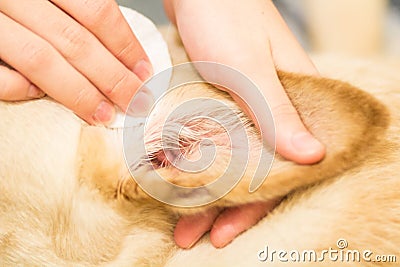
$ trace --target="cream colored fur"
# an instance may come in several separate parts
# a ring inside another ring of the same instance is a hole
[[[180,250],[175,246],[172,238],[173,228],[179,214],[198,211],[205,207],[189,211],[170,207],[157,202],[144,194],[131,178],[123,160],[121,131],[86,125],[68,110],[48,99],[17,103],[0,103],[0,266],[21,265],[36,266],[263,266],[268,264],[257,259],[257,253],[267,245],[276,250],[312,249],[319,251],[335,246],[338,238],[345,238],[349,243],[349,249],[368,249],[377,254],[396,254],[400,245],[400,189],[399,174],[400,80],[397,74],[398,66],[394,64],[350,60],[319,56],[315,61],[324,76],[347,81],[370,93],[373,97],[346,83],[332,80],[307,77],[280,72],[280,77],[307,126],[327,147],[327,156],[323,161],[312,166],[299,166],[277,156],[270,175],[260,189],[253,194],[247,192],[254,164],[250,165],[245,177],[233,191],[212,205],[225,207],[254,201],[285,197],[284,201],[270,214],[223,249],[215,249],[206,237],[191,250]],[[184,174],[170,168],[162,168],[157,170],[177,184],[200,185],[220,175],[228,147],[224,146],[224,134],[217,131],[216,139],[222,154],[214,165],[200,176]],[[167,99],[158,107],[166,113],[181,101],[201,94],[221,99],[239,111],[236,105],[227,95],[207,86],[178,90],[173,100]],[[261,148],[258,133],[247,120],[252,151],[255,155]],[[185,61],[178,40],[169,40],[175,62]],[[344,263],[324,261],[320,266],[342,266]],[[372,263],[359,262],[349,266],[374,266]],[[159,146],[155,140],[149,143],[156,153]],[[142,172],[151,179],[154,172]],[[211,111],[199,109],[205,116]],[[269,266],[278,266],[281,262],[273,262]],[[163,118],[153,118],[155,124]],[[307,267],[311,263],[296,263]]]
[[[385,53],[385,20],[388,15],[389,7],[389,0],[338,0],[334,1],[314,0],[300,0],[304,7],[306,26],[309,35],[311,47],[313,51],[320,51],[336,53],[348,55],[367,56],[375,55]]]

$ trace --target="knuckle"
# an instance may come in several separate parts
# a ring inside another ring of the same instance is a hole
[[[85,53],[85,49],[84,49],[87,44],[87,43],[84,30],[74,25],[68,25],[62,30],[61,35],[65,39],[64,46],[64,52],[66,57],[69,58],[74,58],[74,59],[78,58],[83,54]]]
[[[37,68],[39,66],[45,66],[49,64],[52,60],[53,56],[54,56],[53,51],[50,45],[46,43],[36,42],[28,42],[22,46],[21,53],[23,59],[27,66],[28,70],[33,70]]]
[[[72,103],[72,109],[79,114],[80,113],[82,112],[82,109],[86,109],[87,107],[87,103],[91,103],[89,101],[90,97],[88,93],[84,90],[79,90],[75,96],[74,97]]]
[[[283,120],[295,118],[298,118],[298,114],[297,112],[291,103],[284,103],[271,107],[271,112],[272,110],[273,117],[279,120]]]
[[[145,52],[142,48],[140,43],[139,43],[134,39],[131,40],[122,45],[119,51],[116,55],[116,56],[120,61],[124,62],[125,65],[132,69],[134,68],[136,63],[141,60],[146,58],[147,56]]]
[[[115,76],[111,81],[111,86],[104,90],[104,94],[108,97],[112,99],[118,96],[119,92],[125,88],[129,88],[128,86],[129,78],[130,74],[127,72],[122,72],[115,75]]]
[[[87,18],[86,25],[90,27],[95,26],[104,22],[105,20],[106,22],[112,13],[113,15],[114,5],[113,1],[107,0],[87,0],[83,3],[87,6],[88,10],[92,10],[92,12],[91,16]]]
[[[88,122],[95,112],[97,103],[98,103],[98,98],[95,93],[91,90],[79,90],[74,96],[71,103],[70,104],[69,108],[76,114],[81,118]]]
[[[74,92],[72,99],[68,103],[67,107],[73,111],[80,117],[88,122],[92,118],[100,102],[104,100],[104,96],[95,89],[97,88],[90,87],[86,87],[85,89]]]
[[[142,53],[141,52],[140,46],[134,39],[130,39],[130,40],[123,43],[120,48],[118,52],[117,50],[116,56],[118,59],[125,58],[129,58],[133,56],[133,57],[138,58],[140,57]]]

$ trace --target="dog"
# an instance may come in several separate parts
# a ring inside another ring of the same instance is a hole
[[[361,259],[349,262],[349,266],[396,266],[395,258],[400,242],[400,203],[398,173],[399,169],[400,86],[395,63],[376,64],[321,56],[314,59],[325,78],[313,77],[279,71],[279,78],[306,126],[326,146],[327,154],[321,162],[313,165],[298,165],[276,155],[270,172],[264,183],[254,193],[249,193],[249,186],[258,162],[256,156],[265,150],[258,130],[228,94],[207,84],[190,84],[174,90],[157,105],[158,116],[149,117],[148,131],[136,140],[148,146],[147,152],[139,157],[138,173],[157,187],[155,176],[160,175],[170,182],[183,186],[202,186],[218,178],[225,170],[231,148],[224,129],[201,120],[193,127],[178,116],[172,118],[172,122],[189,128],[179,138],[189,143],[189,150],[197,150],[201,138],[208,134],[217,148],[218,156],[209,168],[199,173],[188,173],[170,166],[163,151],[158,127],[169,112],[187,100],[203,96],[223,102],[241,118],[235,123],[244,125],[249,142],[248,164],[241,180],[227,195],[207,205],[189,209],[170,206],[151,198],[133,178],[124,160],[123,131],[88,125],[64,107],[48,98],[23,102],[0,102],[0,249],[0,266],[187,266],[279,266],[285,264],[296,266],[341,266],[345,264],[344,256],[359,250]],[[258,201],[269,201],[283,198],[282,202],[269,214],[256,225],[242,234],[224,249],[214,249],[206,235],[196,246],[188,250],[179,249],[173,242],[173,230],[179,215],[198,212],[210,207],[228,207]],[[178,37],[168,38],[174,65],[188,60]],[[216,121],[224,119],[224,114],[216,114],[200,105],[194,112],[206,117],[216,116]],[[341,258],[332,259],[329,254],[336,249]],[[184,148],[186,157],[197,156]]]

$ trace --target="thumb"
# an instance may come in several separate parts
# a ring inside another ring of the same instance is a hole
[[[217,86],[222,90],[227,91],[252,120],[260,130],[266,142],[270,144],[275,140],[277,154],[278,153],[289,160],[294,161],[300,164],[309,164],[317,162],[322,159],[325,153],[325,147],[316,139],[312,135],[303,124],[297,112],[286,93],[281,84],[275,69],[274,64],[267,59],[254,64],[242,65],[240,70],[251,79],[257,87],[259,91],[255,92],[249,88],[248,83],[245,87],[240,81],[236,82],[232,75],[227,74],[222,71],[215,70],[212,72],[206,68],[196,67],[206,80],[218,81],[215,84],[230,84],[223,87]],[[267,118],[270,111],[273,119]],[[274,137],[272,130],[275,127]],[[267,102],[269,104],[270,110],[268,108]]]
[[[268,99],[271,104],[271,109],[275,124],[276,149],[279,154],[288,159],[301,164],[310,164],[321,160],[325,153],[325,148],[307,129],[302,122],[296,110],[293,106],[288,97],[283,90],[273,90]]]
[[[253,74],[252,80],[257,84],[270,106],[275,127],[275,133],[276,149],[278,153],[287,159],[294,161],[300,164],[309,164],[314,163],[322,159],[325,153],[325,148],[308,130],[302,122],[297,111],[292,104],[281,84],[275,70],[269,66],[264,66],[267,71],[258,75],[254,75],[256,71],[252,72]],[[235,95],[232,96],[252,119],[256,124],[255,115],[260,118],[264,114],[257,114],[261,111],[256,106],[258,101],[250,97],[244,98],[245,102]],[[256,125],[265,133],[269,132],[268,125]],[[251,114],[249,106],[255,114]]]

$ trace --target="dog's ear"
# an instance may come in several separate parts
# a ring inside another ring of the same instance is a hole
[[[276,155],[270,173],[257,191],[250,193],[249,187],[259,163],[269,164],[258,158],[263,148],[259,134],[248,118],[240,121],[245,125],[250,148],[238,157],[230,159],[232,147],[229,143],[229,138],[223,131],[205,121],[196,121],[195,127],[184,123],[188,118],[173,118],[175,124],[182,126],[182,135],[184,140],[190,140],[194,136],[212,139],[218,149],[214,162],[206,170],[196,173],[180,171],[172,167],[162,166],[155,171],[147,171],[143,173],[145,180],[154,182],[153,187],[157,187],[157,175],[179,186],[196,187],[202,186],[212,182],[224,174],[235,176],[240,169],[228,168],[229,160],[240,161],[247,161],[247,167],[241,180],[230,193],[215,203],[215,205],[228,206],[273,199],[284,196],[297,189],[337,176],[345,171],[360,165],[365,158],[376,154],[382,147],[385,130],[389,123],[389,115],[384,106],[370,95],[347,83],[335,80],[283,72],[279,72],[279,77],[290,98],[307,128],[326,146],[326,155],[324,159],[314,165],[300,165],[284,159],[281,155]],[[229,96],[213,87],[198,84],[185,86],[175,94],[165,98],[157,108],[164,111],[157,114],[167,114],[185,101],[201,96],[205,96],[225,101],[235,113],[240,113],[245,116]],[[193,108],[193,116],[199,115],[217,120],[225,119],[227,114],[219,114],[200,105]],[[218,198],[218,192],[203,190],[201,194]],[[163,119],[159,117],[150,118],[150,123],[157,127],[157,122]],[[172,199],[175,193],[171,191],[160,194],[167,195]],[[150,147],[158,149],[162,146],[149,143]],[[158,130],[155,126],[152,135],[156,134]],[[232,166],[240,166],[242,162],[237,162]],[[198,196],[198,192],[193,191],[193,197]],[[153,139],[155,143],[162,141]],[[186,131],[191,136],[185,136]],[[194,143],[200,141],[192,139]],[[263,155],[268,155],[269,150]]]
[[[284,196],[294,190],[341,174],[345,171],[360,165],[366,158],[379,155],[379,151],[384,151],[384,135],[390,121],[388,112],[382,104],[370,95],[347,83],[331,79],[307,76],[279,71],[278,75],[282,84],[304,123],[309,130],[326,146],[326,155],[324,159],[314,165],[300,165],[286,160],[279,155],[276,156],[270,173],[259,190],[252,194],[248,193],[248,186],[252,178],[251,176],[245,177],[239,185],[226,196],[226,200],[233,203],[244,203],[259,200],[266,200]],[[257,166],[250,164],[250,168]]]
[[[158,116],[153,118],[154,134],[159,133],[161,117],[166,115],[183,102],[193,98],[204,96],[224,101],[237,113],[245,117],[242,122],[245,126],[248,136],[250,149],[242,158],[234,159],[248,161],[247,168],[242,179],[231,192],[214,204],[224,206],[236,205],[261,200],[268,200],[284,196],[301,187],[307,186],[338,175],[361,164],[365,158],[376,154],[384,141],[384,133],[389,123],[389,115],[384,106],[370,95],[347,83],[331,79],[307,76],[279,71],[278,73],[282,84],[307,128],[326,146],[326,157],[318,163],[311,165],[300,165],[286,160],[280,156],[276,155],[270,173],[260,188],[253,193],[249,193],[249,186],[254,176],[254,170],[258,167],[260,151],[263,147],[258,132],[248,119],[228,95],[210,86],[195,84],[189,85],[162,99],[156,108],[160,111]],[[195,187],[204,185],[218,178],[224,171],[229,158],[231,148],[223,131],[219,131],[213,128],[212,135],[206,137],[212,139],[219,149],[218,154],[213,164],[207,170],[197,173],[183,172],[160,164],[155,171],[144,168],[142,173],[144,180],[149,182],[153,188],[161,188],[157,183],[156,175],[162,177],[170,182],[183,186]],[[123,166],[123,157],[121,155],[109,161],[99,159],[94,161],[93,168],[83,168],[92,170],[97,169],[96,181],[97,187],[109,180],[108,190],[110,195],[114,192],[120,192],[131,199],[146,197],[136,184],[133,179],[128,179],[127,171]],[[209,129],[210,125],[204,121],[196,121],[196,128],[187,124],[191,136],[187,136],[186,141],[194,136],[198,137]],[[176,54],[180,58],[177,63],[185,58],[184,51],[178,37],[171,33],[172,43],[169,43],[172,55]],[[192,109],[208,118],[216,115],[214,111],[201,106],[197,106]],[[94,147],[100,148],[102,143],[95,140],[90,133],[88,138]],[[162,144],[157,144],[157,139],[152,139],[150,148],[162,148]],[[155,159],[159,160],[166,157],[153,150]],[[161,192],[161,194],[174,198],[174,192]],[[117,151],[113,153],[103,152],[111,149],[106,149],[102,152],[95,155],[122,153]],[[215,195],[213,191],[202,191],[202,194]],[[179,118],[175,118],[175,122],[186,124]],[[154,165],[159,164],[154,161],[148,163]],[[106,180],[102,173],[108,173]],[[236,170],[227,170],[233,174]],[[152,125],[151,117],[148,125]],[[223,113],[217,116],[225,117]]]
[[[372,96],[349,84],[341,81],[278,71],[279,78],[289,97],[307,128],[326,146],[326,157],[321,161],[312,165],[300,165],[286,160],[279,155],[276,155],[270,173],[261,187],[254,193],[249,194],[249,187],[259,160],[257,156],[262,148],[261,142],[257,131],[254,127],[248,129],[250,147],[248,167],[242,180],[234,189],[216,204],[225,205],[233,205],[261,200],[267,200],[286,195],[297,188],[307,186],[335,176],[362,163],[363,159],[370,156],[379,149],[382,144],[385,130],[389,123],[389,115],[385,107]],[[160,170],[163,176],[176,183],[188,186],[199,186],[211,181],[220,175],[219,170],[223,169],[220,156],[220,162],[215,164],[218,168],[205,173],[191,174]],[[188,60],[181,41],[173,27],[163,31],[171,51],[174,64],[182,63]],[[210,92],[210,88],[197,86],[196,95],[203,95],[219,97],[222,95]],[[186,97],[181,93],[181,101]],[[250,125],[246,120],[245,124]]]

